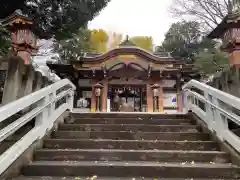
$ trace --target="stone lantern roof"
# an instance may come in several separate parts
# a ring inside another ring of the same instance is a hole
[[[213,39],[217,38],[221,38],[226,31],[227,30],[231,28],[238,28],[240,25],[240,12],[236,12],[238,13],[231,13],[226,16],[222,21],[208,36],[209,38]]]
[[[4,26],[10,26],[10,27],[14,25],[14,24],[18,24],[31,25],[33,24],[33,20],[27,16],[23,14],[21,10],[16,10],[13,14],[7,17],[1,21],[1,24]]]
[[[228,13],[222,21],[208,36],[209,38],[213,39],[217,38],[221,38],[224,39],[223,37],[227,30],[235,28],[239,28],[240,26],[240,1],[238,0],[228,0]]]

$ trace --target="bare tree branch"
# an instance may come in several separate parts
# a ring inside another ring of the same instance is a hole
[[[179,16],[183,18],[184,19],[189,18],[193,18],[205,25],[203,26],[208,28],[204,30],[207,32],[211,31],[214,27],[216,27],[226,15],[228,11],[229,4],[228,0],[174,0],[170,9],[171,14],[176,17],[179,18]]]

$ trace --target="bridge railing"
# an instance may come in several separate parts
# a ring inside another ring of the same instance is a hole
[[[229,123],[233,124],[239,127],[240,125],[240,99],[236,97],[202,83],[195,80],[191,80],[190,82],[186,84],[183,88],[184,98],[184,102],[185,110],[190,111],[194,113],[206,123],[208,127],[212,132],[216,134],[219,139],[224,142],[224,141],[231,145],[234,149],[240,152],[240,138],[229,128]]]
[[[10,124],[7,124],[7,126],[0,130],[0,144],[6,139],[12,135],[21,128],[28,123],[35,120],[35,124],[33,128],[24,136],[18,141],[14,144],[2,154],[0,156],[0,175],[16,160],[20,157],[21,154],[25,151],[37,140],[42,138],[46,133],[49,130],[53,127],[55,121],[67,110],[73,110],[73,98],[75,87],[70,81],[65,79],[57,82],[53,84],[38,91],[28,95],[18,100],[8,104],[0,108],[0,123],[4,123],[5,120],[11,117],[20,112],[21,112],[21,117],[17,119]]]

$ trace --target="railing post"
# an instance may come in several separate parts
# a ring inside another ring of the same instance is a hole
[[[48,105],[46,108],[45,106],[45,109],[36,117],[35,124],[36,127],[41,127],[43,124],[45,119],[46,120],[47,120],[49,115],[50,110]],[[42,107],[48,103],[50,99],[48,94],[47,96],[46,96],[38,103],[37,104],[37,108],[40,107]]]
[[[49,95],[49,101],[53,103],[50,104],[49,112],[50,111],[48,116],[50,116],[54,113],[56,106],[56,101],[55,103],[56,97],[56,91],[52,93]]]
[[[205,109],[206,113],[205,120],[210,130],[213,131],[213,127],[214,115],[214,110],[212,106],[211,105],[211,104],[205,102]],[[204,96],[207,101],[212,103],[213,101],[212,96],[208,94],[207,90],[205,91],[204,92]]]
[[[67,96],[67,104],[69,105],[69,109],[72,113],[73,110],[74,102],[74,92],[72,89],[69,93],[69,96]]]
[[[228,125],[226,117],[223,115],[221,113],[218,109],[214,108],[214,124],[215,122],[214,127],[213,125],[215,132],[216,130],[217,135],[222,142],[224,140],[223,135],[223,133],[227,133],[225,132],[228,128]],[[213,98],[213,103],[218,107],[220,107],[219,99],[215,98]]]

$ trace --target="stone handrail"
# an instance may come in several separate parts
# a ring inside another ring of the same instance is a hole
[[[184,105],[186,111],[191,111],[194,113],[205,122],[209,129],[211,131],[216,134],[216,135],[222,142],[226,142],[233,147],[236,151],[240,152],[240,138],[230,130],[228,125],[230,121],[240,127],[240,115],[237,113],[240,112],[240,99],[236,97],[195,80],[191,80],[190,82],[186,84],[183,88],[184,98]]]
[[[14,115],[19,112],[24,111],[23,115],[12,123],[8,125],[4,128],[0,130],[0,143],[7,138],[13,134],[22,127],[29,122],[35,119],[35,125],[33,129],[28,132],[25,136],[18,141],[0,156],[0,175],[8,169],[11,165],[16,160],[37,140],[42,138],[46,133],[49,130],[53,127],[55,121],[67,110],[72,111],[73,107],[73,98],[75,87],[69,80],[64,79],[33,93],[26,96],[20,99],[6,105],[0,108],[0,123],[4,122],[8,118],[12,117]]]

